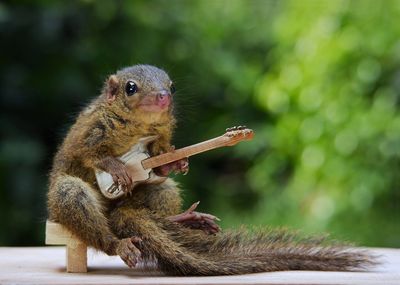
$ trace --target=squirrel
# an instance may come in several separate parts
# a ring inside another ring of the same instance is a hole
[[[173,150],[171,140],[176,124],[174,109],[175,86],[166,72],[156,67],[148,65],[135,65],[118,71],[106,80],[100,96],[94,99],[78,116],[55,155],[49,179],[48,204],[49,219],[63,225],[87,245],[111,255],[118,255],[130,267],[135,267],[138,261],[155,263],[164,273],[171,275],[226,275],[285,270],[315,270],[338,271],[357,270],[366,268],[374,263],[370,254],[361,250],[352,250],[347,245],[326,244],[325,238],[302,237],[297,234],[283,230],[261,229],[255,231],[245,229],[221,231],[217,223],[218,218],[213,215],[194,211],[199,203],[194,203],[188,210],[181,212],[182,200],[179,185],[166,175],[170,172],[188,172],[188,160],[184,159],[155,169],[157,174],[165,176],[165,181],[159,184],[142,184],[129,191],[132,182],[130,175],[124,164],[117,158],[126,152],[143,137],[156,134],[159,138],[149,146],[149,152],[154,155]],[[117,200],[109,200],[101,194],[94,175],[95,170],[102,170],[111,174],[114,182],[131,194]]]

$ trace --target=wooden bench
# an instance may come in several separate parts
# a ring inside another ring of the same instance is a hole
[[[83,273],[87,272],[87,245],[82,242],[69,231],[64,227],[62,225],[48,220],[46,223],[46,236],[45,243],[48,245],[66,245],[66,271],[73,273]]]

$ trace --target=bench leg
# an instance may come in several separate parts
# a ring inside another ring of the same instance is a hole
[[[75,242],[67,244],[66,249],[66,256],[67,272],[74,273],[86,273],[87,271],[87,247],[84,243],[78,242]]]

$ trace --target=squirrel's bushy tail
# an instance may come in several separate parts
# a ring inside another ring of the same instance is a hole
[[[322,238],[299,238],[296,233],[289,233],[283,230],[257,230],[251,231],[244,229],[233,231],[223,232],[216,235],[206,235],[199,231],[188,229],[176,224],[164,220],[158,222],[161,229],[160,235],[143,238],[142,251],[147,252],[149,257],[155,258],[158,262],[160,269],[169,274],[178,275],[225,275],[288,270],[310,270],[341,271],[362,270],[373,264],[372,257],[365,251],[352,249],[346,246],[341,246],[334,243],[325,246],[326,241]]]

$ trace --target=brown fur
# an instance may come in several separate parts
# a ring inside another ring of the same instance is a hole
[[[168,216],[175,215],[181,212],[181,202],[180,191],[176,183],[170,179],[159,185],[144,185],[137,187],[131,197],[126,197],[119,201],[111,201],[102,196],[96,184],[94,169],[113,171],[121,166],[115,157],[122,155],[142,137],[155,134],[159,135],[159,139],[151,146],[151,153],[156,154],[170,149],[170,142],[175,123],[171,107],[165,112],[148,114],[137,107],[142,100],[152,100],[150,94],[159,90],[169,88],[171,82],[166,72],[151,66],[139,65],[121,70],[107,80],[101,96],[95,99],[78,117],[55,156],[50,178],[48,197],[49,218],[62,224],[90,246],[103,251],[110,255],[119,255],[132,267],[137,256],[136,247],[140,250],[142,259],[146,261],[155,261],[164,272],[175,275],[219,275],[281,270],[348,270],[359,269],[371,263],[368,254],[360,251],[352,251],[342,246],[333,245],[329,246],[324,245],[321,239],[307,238],[301,239],[296,235],[284,231],[262,230],[250,232],[246,230],[222,232],[215,235],[209,235],[199,230],[193,230],[165,219]],[[125,93],[124,88],[126,81],[132,79],[139,85],[140,91],[129,99]],[[130,240],[133,236],[142,239]]]

